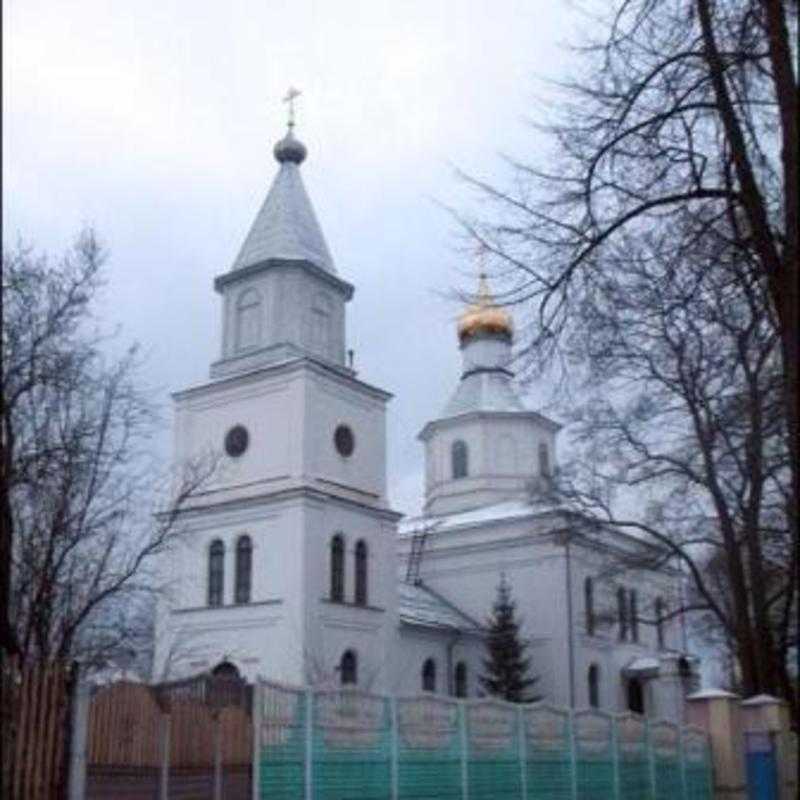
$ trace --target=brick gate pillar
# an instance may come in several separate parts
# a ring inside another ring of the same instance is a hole
[[[738,695],[719,689],[708,689],[687,696],[687,723],[703,728],[709,734],[712,753],[714,780],[714,800],[746,800],[747,795],[740,699]]]

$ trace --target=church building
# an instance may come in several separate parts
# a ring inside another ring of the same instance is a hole
[[[373,691],[407,694],[429,691],[461,697],[479,696],[487,620],[501,580],[510,584],[540,697],[556,705],[638,711],[668,719],[680,720],[684,695],[695,686],[697,663],[685,651],[678,618],[668,612],[679,604],[679,576],[668,568],[650,569],[649,545],[614,528],[586,530],[552,495],[559,423],[526,407],[515,389],[512,370],[513,320],[494,300],[484,275],[472,303],[461,314],[454,337],[462,362],[461,379],[437,418],[429,421],[418,435],[425,452],[425,497],[422,515],[407,520],[389,507],[386,468],[386,413],[391,394],[360,379],[346,359],[346,308],[355,288],[338,274],[300,175],[307,152],[290,128],[273,149],[279,170],[230,270],[214,280],[222,305],[220,358],[211,365],[209,382],[175,393],[174,456],[176,465],[214,453],[220,460],[213,477],[181,512],[181,535],[161,562],[165,592],[157,614],[154,679],[172,680],[212,669],[295,684],[352,685]]]

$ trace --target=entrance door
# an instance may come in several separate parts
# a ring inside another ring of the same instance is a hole
[[[745,737],[746,761],[748,800],[778,800],[777,774],[775,754],[772,739],[770,733],[757,733],[747,732]]]

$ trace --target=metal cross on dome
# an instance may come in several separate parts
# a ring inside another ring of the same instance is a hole
[[[282,101],[288,104],[288,124],[289,128],[293,128],[295,124],[295,100],[303,93],[294,87],[290,87]]]

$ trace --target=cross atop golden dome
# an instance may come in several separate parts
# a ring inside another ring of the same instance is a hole
[[[511,338],[513,334],[513,321],[511,315],[504,309],[497,305],[490,291],[486,274],[481,272],[477,293],[474,301],[459,317],[457,327],[459,339],[463,341],[479,333],[499,334]]]

